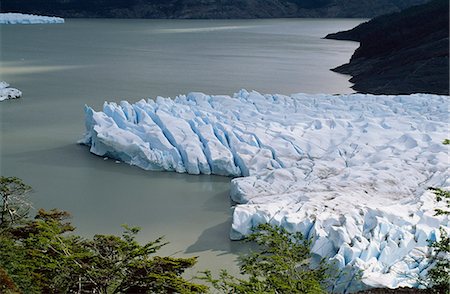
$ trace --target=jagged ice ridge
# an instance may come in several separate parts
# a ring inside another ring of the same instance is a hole
[[[444,204],[436,202],[434,194],[426,189],[430,186],[449,188],[448,147],[441,143],[448,135],[448,117],[449,97],[423,94],[399,96],[300,94],[290,96],[266,95],[242,90],[232,97],[192,93],[171,99],[159,97],[131,104],[125,101],[118,104],[105,102],[102,113],[85,106],[86,132],[80,143],[89,145],[92,153],[117,159],[148,170],[163,170],[194,174],[213,174],[236,177],[231,181],[231,197],[237,203],[234,209],[231,239],[239,239],[250,233],[252,227],[266,222],[283,226],[290,231],[298,231],[313,239],[312,250],[318,257],[327,257],[349,274],[342,276],[333,287],[334,292],[352,291],[365,287],[418,287],[417,278],[426,276],[430,264],[428,242],[439,238],[439,226],[449,230],[448,216],[435,216],[434,209]],[[354,280],[354,269],[362,270],[362,284]]]
[[[64,23],[64,19],[59,17],[46,16],[42,16],[30,14],[14,13],[0,13],[0,24],[49,24]]]

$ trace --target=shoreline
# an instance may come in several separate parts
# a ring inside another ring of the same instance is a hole
[[[361,93],[380,94],[390,94],[397,95],[402,94],[425,93],[444,95],[449,95],[449,14],[449,3],[445,0],[435,0],[423,5],[412,7],[401,12],[377,17],[350,30],[329,34],[324,38],[339,40],[348,40],[360,42],[360,47],[356,50],[348,63],[339,66],[331,70],[339,73],[351,75],[350,82],[354,83],[353,89]],[[424,24],[418,21],[422,19],[431,19]],[[391,34],[385,34],[387,30]]]

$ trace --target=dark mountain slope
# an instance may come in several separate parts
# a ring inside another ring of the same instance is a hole
[[[0,7],[1,12],[18,12],[60,16],[65,17],[96,17],[121,18],[245,18],[305,17],[363,17],[368,18],[385,13],[397,11],[410,6],[424,3],[428,0],[300,0],[2,0]]]
[[[360,47],[356,50],[349,63],[333,69],[340,73],[349,74],[354,77],[349,81],[355,83],[354,89],[360,92],[380,94],[429,93],[449,95],[449,0],[435,0],[426,4],[410,8],[398,13],[378,17],[351,30],[329,35],[325,38],[334,39],[360,41]]]

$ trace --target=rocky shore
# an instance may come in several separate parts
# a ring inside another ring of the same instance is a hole
[[[378,17],[351,30],[327,35],[327,39],[350,40],[360,42],[360,47],[356,50],[349,63],[340,66],[332,70],[340,73],[352,75],[351,82],[355,83],[353,87],[357,92],[377,94],[396,94],[429,93],[445,95],[449,95],[449,4],[447,0],[435,0],[426,4],[409,8],[401,12]]]

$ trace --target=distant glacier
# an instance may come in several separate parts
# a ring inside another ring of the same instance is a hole
[[[435,216],[434,209],[441,206],[427,187],[450,188],[448,158],[449,147],[441,143],[448,135],[449,97],[423,94],[398,96],[302,94],[290,95],[268,95],[242,90],[232,97],[194,93],[172,99],[159,97],[131,104],[125,101],[119,103],[105,103],[101,113],[85,106],[86,132],[80,143],[90,146],[91,153],[120,160],[147,170],[161,170],[195,174],[214,174],[234,177],[231,181],[231,198],[237,203],[234,209],[231,239],[240,239],[249,233],[251,228],[261,223],[279,224],[290,231],[298,231],[313,239],[312,250],[320,257],[326,257],[349,273],[336,282],[333,291],[340,292],[359,289],[363,287],[418,287],[418,278],[425,275],[429,266],[428,240],[438,240],[440,225],[450,232],[448,216]],[[362,271],[362,284],[354,280],[354,268]]]
[[[59,17],[47,16],[42,16],[29,14],[15,13],[0,13],[0,24],[49,24],[64,23],[64,19]]]

